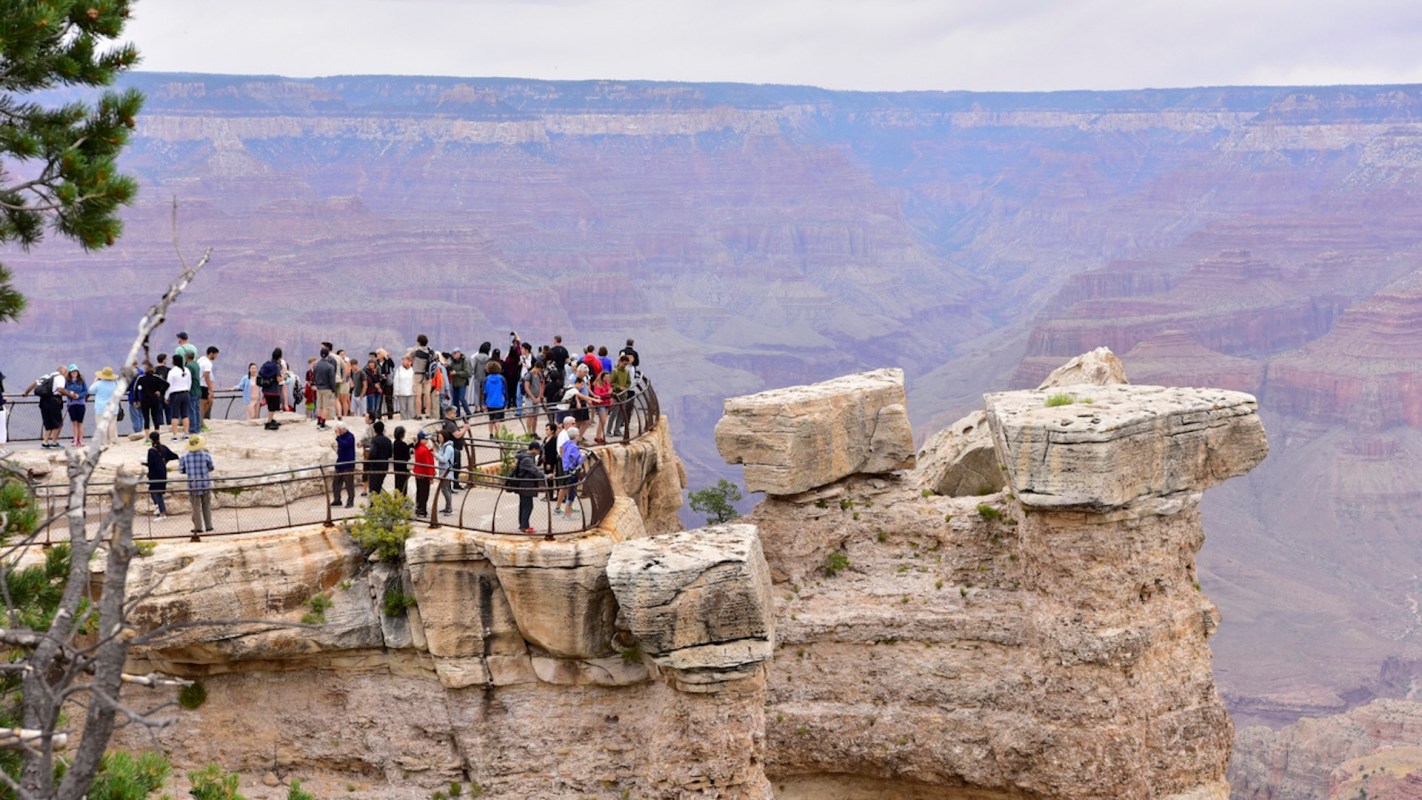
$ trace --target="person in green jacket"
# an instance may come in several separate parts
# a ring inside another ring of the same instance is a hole
[[[472,414],[467,397],[472,371],[472,366],[469,360],[465,356],[461,348],[455,348],[446,367],[450,382],[453,407],[463,416],[468,416]]]

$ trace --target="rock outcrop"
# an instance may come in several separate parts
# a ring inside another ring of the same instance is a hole
[[[616,546],[606,571],[628,627],[645,653],[684,687],[695,692],[719,689],[722,684],[755,675],[774,652],[774,624],[770,577],[755,528],[747,525],[725,525],[628,541]]]
[[[1232,726],[1212,682],[1208,642],[1220,619],[1195,582],[1194,555],[1203,540],[1197,505],[1203,489],[1256,463],[1264,446],[1251,398],[1125,386],[1063,388],[1100,397],[1101,422],[1072,422],[1096,432],[1083,443],[1056,440],[1060,418],[1035,414],[1042,393],[993,396],[983,415],[1006,465],[1004,490],[966,499],[925,493],[914,474],[888,468],[902,462],[901,438],[859,428],[868,407],[893,432],[903,411],[891,388],[870,402],[844,391],[856,378],[786,394],[808,399],[771,426],[785,449],[806,447],[825,431],[842,431],[822,447],[852,442],[862,452],[811,475],[828,482],[768,499],[739,523],[649,537],[636,501],[621,496],[599,530],[555,541],[424,528],[408,541],[403,565],[370,564],[334,529],[293,530],[282,538],[160,546],[135,572],[134,592],[157,587],[135,616],[146,627],[242,612],[255,621],[229,629],[187,629],[135,653],[133,669],[156,667],[206,681],[209,703],[157,737],[167,751],[245,771],[365,776],[371,799],[455,779],[477,784],[486,797],[553,798],[603,793],[656,798],[770,798],[772,781],[783,797],[1141,798],[1223,800]],[[1022,452],[1035,442],[1053,442],[1044,458],[1071,472],[1125,470],[1057,488]],[[317,595],[326,598],[323,623],[290,630]],[[415,599],[413,609],[389,602],[394,591]],[[815,429],[796,438],[795,413]],[[775,466],[771,477],[806,479]]]
[[[792,495],[856,474],[889,472],[911,465],[914,454],[901,369],[883,369],[830,380],[810,386],[795,386],[725,400],[725,414],[715,428],[716,446],[729,463],[745,465],[746,488],[774,495]]]
[[[1005,468],[995,448],[985,411],[974,411],[931,436],[918,454],[914,474],[919,485],[932,492],[947,496],[981,495],[1001,490],[1006,484]],[[1071,359],[1048,375],[1037,388],[1042,390],[1070,385],[1087,384],[1101,386],[1127,383],[1124,368],[1119,359],[1105,346]]]
[[[1204,540],[1197,507],[1203,489],[1258,463],[1265,447],[1252,398],[1237,397],[1218,418],[1159,387],[1093,386],[1055,390],[1110,397],[1121,424],[1103,444],[1122,451],[1089,464],[1102,474],[1059,506],[1041,490],[1048,476],[1025,461],[1008,467],[1005,490],[969,499],[926,494],[912,475],[851,476],[792,497],[770,497],[748,519],[760,532],[776,590],[778,650],[770,666],[767,772],[791,796],[930,796],[946,790],[987,797],[1102,798],[1224,798],[1232,727],[1212,680],[1208,640],[1219,625],[1218,612],[1199,591],[1193,558]],[[984,417],[996,435],[1015,443],[998,451],[1014,459],[1024,443],[1053,441],[1060,419],[1025,413],[1028,406],[1045,408],[1045,392],[1022,392],[991,397]],[[1069,472],[1089,465],[1052,455]]]
[[[609,581],[609,559],[618,546],[647,542],[654,551],[666,540],[648,541],[638,505],[674,510],[667,499],[618,497],[597,529],[552,540],[417,526],[399,563],[371,562],[339,527],[296,527],[274,536],[162,545],[134,563],[129,588],[139,600],[132,621],[145,632],[176,624],[166,635],[133,650],[130,667],[201,679],[209,702],[157,734],[156,742],[182,767],[215,760],[228,769],[300,777],[315,785],[340,786],[352,798],[428,797],[431,788],[457,781],[477,786],[484,796],[549,800],[607,792],[655,798],[769,798],[764,769],[764,668],[772,649],[768,574],[753,529],[674,534],[677,553],[698,553],[702,571],[682,582],[661,612],[679,609],[683,619],[668,638],[643,624],[659,612],[645,605],[628,608],[633,631],[620,622],[618,600]],[[150,750],[155,740],[137,731],[116,737],[116,745]],[[677,477],[675,452],[645,457]],[[643,598],[643,580],[622,581],[627,596]]]
[[[1165,497],[1183,492],[1196,492],[1247,472],[1260,463],[1268,452],[1255,398],[1239,392],[1157,387],[1083,385],[1048,391],[997,393],[985,397],[995,448],[1022,505],[1034,508],[1089,508],[1100,512],[1120,508],[1145,497]]]

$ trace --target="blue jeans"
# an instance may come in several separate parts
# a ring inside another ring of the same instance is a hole
[[[199,433],[202,429],[201,406],[201,390],[190,392],[189,407],[190,432],[195,433]]]
[[[366,395],[365,398],[367,412],[374,415],[378,418],[380,416],[383,397],[382,395]]]
[[[464,416],[468,416],[472,414],[470,407],[467,401],[467,386],[452,386],[452,405]]]
[[[128,410],[129,418],[131,422],[133,433],[141,433],[142,429],[142,418],[140,405],[136,402],[130,401]]]

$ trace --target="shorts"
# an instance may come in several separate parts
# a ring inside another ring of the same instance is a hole
[[[210,392],[209,388],[204,386],[205,387],[200,387],[200,400],[206,400],[210,399]]]
[[[264,394],[266,405],[269,411],[274,412],[280,411],[282,406],[282,396],[279,394]]]
[[[327,389],[316,389],[316,407],[318,417],[327,418],[334,416],[335,408],[335,394],[333,390]]]
[[[190,395],[188,391],[180,391],[170,394],[168,403],[170,419],[179,420],[188,418],[190,411]]]
[[[490,421],[499,421],[504,419],[504,408],[492,408],[488,409],[488,417]]]
[[[580,404],[572,410],[573,418],[578,422],[586,422],[590,421],[590,413],[589,409],[581,404]]]
[[[85,420],[86,406],[81,404],[69,404],[67,407],[68,417],[72,422],[81,423]]]
[[[63,419],[63,409],[61,401],[55,396],[40,396],[39,405],[44,430],[56,430],[62,427]]]

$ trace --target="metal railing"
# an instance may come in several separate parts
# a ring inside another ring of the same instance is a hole
[[[7,394],[5,405],[7,412],[5,423],[8,440],[12,442],[39,441],[42,437],[42,422],[38,397]],[[246,404],[242,402],[242,392],[233,390],[218,390],[213,395],[213,405],[208,419],[225,420],[247,420]],[[88,398],[84,426],[85,436],[91,436],[96,427],[98,415],[92,398]],[[134,407],[125,400],[125,420],[118,423],[118,434],[123,435],[134,432],[132,418],[136,416]],[[61,430],[63,436],[67,436],[73,431],[66,411],[62,419]]]
[[[397,473],[390,462],[358,462],[351,471],[339,473],[334,463],[254,475],[212,477],[209,491],[213,529],[193,529],[188,479],[177,472],[165,482],[162,492],[169,514],[157,518],[149,482],[141,482],[133,533],[136,541],[175,539],[201,540],[205,537],[229,536],[320,524],[330,527],[362,515],[364,503],[332,503],[337,476],[351,475],[354,491],[364,493],[373,474],[382,475],[385,491],[396,491]],[[532,528],[547,539],[583,532],[599,526],[613,505],[614,491],[606,467],[594,452],[584,451],[585,463],[580,475],[570,479],[549,477],[535,495]],[[525,535],[517,526],[518,487],[501,475],[474,468],[457,471],[455,481],[463,486],[448,514],[444,512],[440,477],[429,478],[428,516],[422,520],[432,529],[444,526],[492,534]],[[112,483],[92,483],[85,492],[84,505],[86,526],[98,527],[111,512]],[[68,484],[37,484],[30,488],[45,518],[63,514],[69,502]],[[554,497],[563,488],[576,489],[576,514],[570,519],[553,513]],[[69,539],[62,517],[43,531],[39,542],[45,547]],[[418,485],[417,476],[409,471],[403,480],[405,493],[414,498]]]

